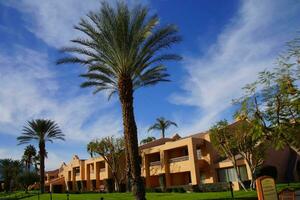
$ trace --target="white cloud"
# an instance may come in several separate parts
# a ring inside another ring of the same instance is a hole
[[[117,134],[121,126],[119,117],[111,107],[113,102],[108,102],[105,95],[100,95],[93,96],[89,93],[85,94],[77,94],[80,89],[78,85],[68,88],[75,91],[75,95],[64,93],[63,99],[57,94],[61,92],[59,84],[63,84],[56,79],[56,75],[54,70],[50,70],[48,61],[47,54],[20,47],[17,47],[14,54],[8,55],[0,52],[0,61],[3,65],[0,70],[0,78],[2,81],[2,88],[0,91],[0,132],[8,134],[19,135],[22,127],[26,121],[34,118],[41,117],[53,119],[60,125],[66,135],[66,140],[87,141],[92,137],[101,136],[102,130],[106,131],[103,135]],[[87,122],[92,115],[96,115],[91,122]],[[106,111],[107,108],[111,108],[112,113]]]
[[[75,38],[73,37],[78,36],[78,32],[74,30],[73,26],[79,22],[80,18],[86,15],[89,11],[101,8],[100,7],[100,1],[96,0],[90,0],[86,1],[78,0],[52,0],[48,1],[32,0],[23,0],[19,1],[10,1],[6,4],[17,8],[19,11],[24,13],[23,17],[26,22],[28,29],[39,38],[43,40],[51,46],[58,47],[68,44],[69,40]]]
[[[88,12],[93,11],[97,11],[101,6],[101,1],[97,0],[50,0],[46,1],[34,0],[10,0],[5,2],[7,6],[11,6],[17,9],[24,14],[23,17],[26,23],[28,30],[35,34],[39,38],[43,40],[49,45],[57,48],[61,48],[63,46],[69,45],[69,41],[80,35],[79,31],[77,31],[72,27],[80,22],[80,18],[85,17]],[[140,0],[128,0],[129,5],[134,5],[141,2],[146,4],[146,1]]]
[[[251,82],[255,79],[258,72],[272,65],[279,50],[286,42],[293,38],[300,26],[299,16],[300,4],[293,0],[289,1],[282,0],[278,1],[267,0],[263,1],[243,1],[236,16],[230,22],[218,37],[217,41],[208,48],[206,53],[200,56],[188,57],[186,60],[185,68],[188,74],[184,79],[183,92],[175,94],[171,97],[172,102],[185,105],[196,106],[199,110],[199,115],[195,116],[193,121],[185,125],[181,130],[186,134],[196,130],[204,130],[210,127],[213,123],[221,118],[221,114],[231,106],[231,100],[241,95],[241,88],[247,83]]]

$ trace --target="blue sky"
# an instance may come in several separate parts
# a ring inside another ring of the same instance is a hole
[[[220,1],[205,0],[201,1],[191,0],[163,0],[143,1],[139,3],[148,5],[153,13],[157,13],[161,19],[160,24],[173,23],[177,25],[184,41],[171,50],[180,54],[185,58],[181,62],[168,64],[172,82],[138,90],[135,94],[135,112],[140,138],[151,136],[159,137],[159,133],[146,131],[156,117],[163,116],[174,121],[178,124],[178,128],[172,128],[168,130],[167,137],[177,133],[183,136],[207,130],[216,121],[225,118],[231,121],[233,110],[231,100],[238,97],[242,94],[241,86],[255,80],[257,72],[273,66],[277,55],[283,51],[285,43],[295,37],[300,29],[300,2],[296,0],[262,0],[242,1],[234,0]],[[12,158],[17,159],[21,157],[24,146],[17,146],[16,138],[21,132],[22,127],[27,120],[41,117],[53,119],[58,122],[66,136],[66,142],[59,142],[47,145],[49,156],[46,162],[46,169],[53,169],[59,166],[62,161],[68,162],[73,154],[77,154],[83,158],[87,158],[86,143],[92,139],[109,135],[120,135],[122,131],[122,124],[119,101],[116,97],[107,102],[106,94],[93,95],[92,90],[78,88],[82,79],[77,76],[85,69],[76,65],[55,66],[55,61],[60,55],[57,50],[63,46],[70,44],[69,40],[79,35],[72,27],[89,11],[98,9],[100,5],[99,1],[93,0],[86,1],[76,0],[0,0],[0,76],[2,86],[0,92],[0,158]],[[140,1],[131,0],[129,5],[134,5]]]

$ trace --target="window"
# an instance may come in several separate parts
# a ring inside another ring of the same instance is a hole
[[[202,157],[201,149],[197,149],[196,151],[197,155],[197,159],[200,160]]]
[[[232,166],[231,168],[227,168],[221,169],[218,170],[218,174],[219,182],[226,182],[233,181],[237,181],[237,175],[235,170]],[[247,180],[248,180],[247,170],[245,165],[241,166],[239,166],[238,169],[240,173],[241,179],[242,181]]]

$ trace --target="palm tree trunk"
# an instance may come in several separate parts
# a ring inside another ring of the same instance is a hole
[[[165,129],[163,127],[162,132],[162,138],[165,138]]]
[[[125,139],[126,142],[125,147],[125,152],[126,166],[126,170],[127,186],[127,192],[131,192],[131,178],[132,180],[131,172],[130,159],[129,155],[127,141],[129,141]]]
[[[133,88],[132,81],[130,77],[121,77],[118,84],[119,94],[120,101],[122,106],[122,110],[123,122],[125,138],[128,148],[128,152],[130,161],[131,170],[132,170],[133,191],[136,200],[145,200],[145,192],[144,183],[141,177],[141,170],[139,152],[138,146],[137,129],[135,120],[134,116],[133,101]]]
[[[40,189],[41,193],[44,193],[45,189],[45,144],[44,142],[40,142],[39,145],[40,162]]]

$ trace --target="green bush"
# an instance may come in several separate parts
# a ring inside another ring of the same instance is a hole
[[[177,193],[184,193],[187,191],[182,187],[175,188],[177,187],[173,188],[172,187],[172,192]]]
[[[219,182],[217,183],[201,184],[199,186],[199,192],[215,192],[228,191],[230,188],[229,183],[225,182]]]
[[[104,182],[105,187],[108,193],[112,193],[114,190],[114,183],[113,179],[105,179]]]

